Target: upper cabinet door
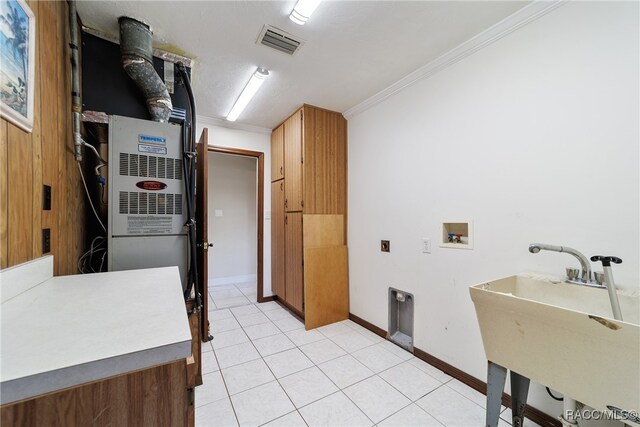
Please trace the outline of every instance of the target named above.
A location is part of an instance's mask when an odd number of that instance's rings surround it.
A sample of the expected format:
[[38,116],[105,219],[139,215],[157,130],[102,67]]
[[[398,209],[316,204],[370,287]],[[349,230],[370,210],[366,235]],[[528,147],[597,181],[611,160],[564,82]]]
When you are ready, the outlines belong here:
[[303,197],[303,140],[302,133],[303,125],[302,121],[303,117],[302,113],[303,109],[300,109],[284,122],[284,168],[286,172],[285,195],[285,208],[286,212],[302,211],[304,206]]
[[284,123],[277,128],[273,130],[271,138],[271,181],[273,182],[284,178]]

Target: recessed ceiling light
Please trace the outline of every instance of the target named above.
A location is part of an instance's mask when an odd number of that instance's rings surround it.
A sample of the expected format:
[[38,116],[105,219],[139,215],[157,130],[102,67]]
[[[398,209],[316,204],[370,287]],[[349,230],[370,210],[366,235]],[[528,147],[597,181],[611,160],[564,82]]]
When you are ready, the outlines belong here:
[[307,21],[318,6],[321,0],[298,0],[293,10],[289,16],[290,20],[297,24],[302,25]]
[[235,121],[245,108],[254,96],[260,87],[269,75],[269,71],[264,68],[258,68],[252,76],[233,106],[226,118],[229,121]]

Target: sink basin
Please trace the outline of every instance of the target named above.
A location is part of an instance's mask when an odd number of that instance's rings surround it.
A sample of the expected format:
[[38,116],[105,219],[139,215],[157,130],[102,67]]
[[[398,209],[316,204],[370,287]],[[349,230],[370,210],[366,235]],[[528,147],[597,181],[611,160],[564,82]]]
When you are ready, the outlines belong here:
[[614,321],[607,290],[564,283],[563,279],[533,274],[519,274],[469,287],[470,293],[475,306],[487,359],[534,381],[547,386],[600,411],[607,411],[609,407],[619,408],[637,415],[640,411],[640,297],[617,291],[624,321]]

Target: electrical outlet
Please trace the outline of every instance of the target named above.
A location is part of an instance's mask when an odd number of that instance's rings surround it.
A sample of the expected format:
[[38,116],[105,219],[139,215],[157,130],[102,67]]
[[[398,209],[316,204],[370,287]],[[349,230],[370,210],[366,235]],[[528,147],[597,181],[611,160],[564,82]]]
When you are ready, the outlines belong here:
[[423,238],[422,241],[423,245],[422,252],[425,253],[431,253],[431,239],[427,238]]
[[52,210],[51,209],[51,186],[47,185],[43,185],[43,210],[48,211]]
[[388,240],[381,240],[381,251],[384,252],[390,252],[390,241]]
[[51,246],[50,229],[47,228],[42,230],[42,253],[45,254],[50,252],[51,250]]

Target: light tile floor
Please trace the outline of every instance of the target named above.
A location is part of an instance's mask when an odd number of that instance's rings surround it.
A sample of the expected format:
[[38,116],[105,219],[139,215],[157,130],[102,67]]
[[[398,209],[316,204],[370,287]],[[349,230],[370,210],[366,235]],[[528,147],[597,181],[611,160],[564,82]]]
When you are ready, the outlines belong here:
[[[203,385],[196,389],[196,426],[373,426],[483,426],[485,419],[485,397],[481,394],[353,322],[348,320],[305,332],[303,323],[276,302],[253,304],[244,304],[209,312],[214,341],[203,345]],[[503,413],[499,426],[507,427],[510,423],[508,410]],[[527,420],[525,426],[536,426]]]
[[256,303],[257,299],[257,283],[255,281],[249,282],[226,285],[209,285],[209,299],[210,311],[212,310],[251,304]]

